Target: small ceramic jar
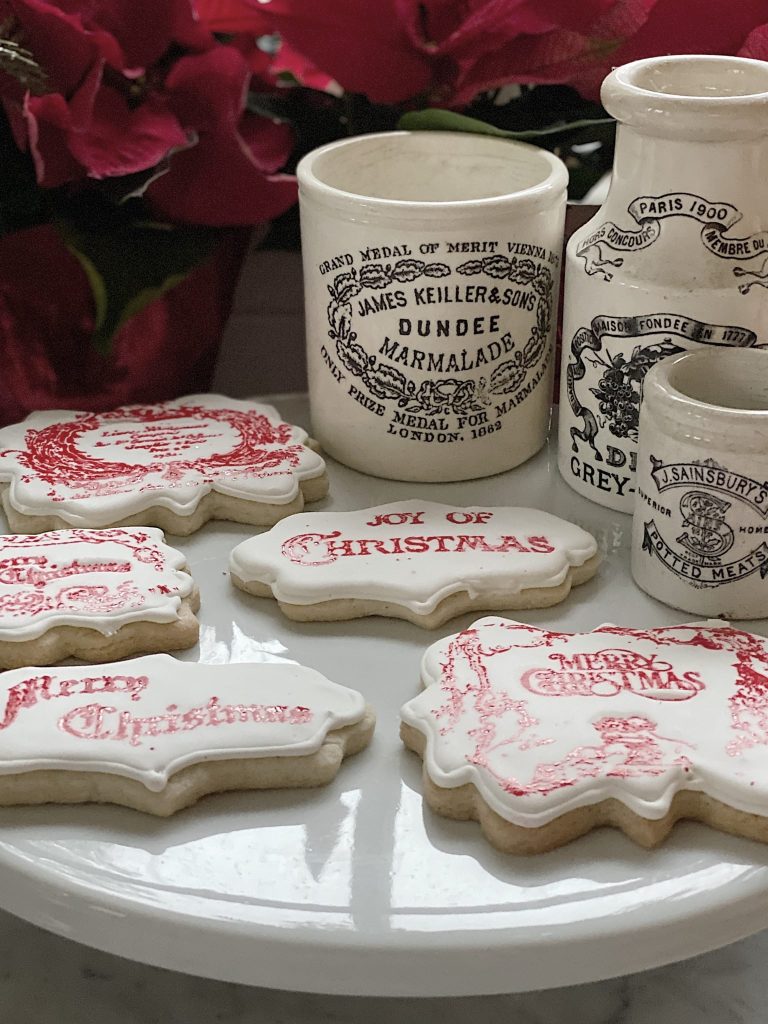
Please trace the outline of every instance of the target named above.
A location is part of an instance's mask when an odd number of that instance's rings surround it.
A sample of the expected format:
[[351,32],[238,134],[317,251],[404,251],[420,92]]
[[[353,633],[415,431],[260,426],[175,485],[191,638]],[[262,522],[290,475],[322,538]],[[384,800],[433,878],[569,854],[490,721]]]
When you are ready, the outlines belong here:
[[650,595],[671,606],[697,615],[735,619],[768,618],[768,351],[721,349],[688,352],[659,362],[646,376],[640,418],[637,487],[632,540],[632,573],[637,584]]
[[497,138],[451,132],[395,132],[354,137],[319,148],[304,158],[298,168],[304,274],[309,390],[313,434],[329,454],[349,466],[376,476],[424,482],[470,479],[509,470],[534,454],[545,443],[550,419],[554,342],[567,183],[567,169],[556,156],[534,147]]

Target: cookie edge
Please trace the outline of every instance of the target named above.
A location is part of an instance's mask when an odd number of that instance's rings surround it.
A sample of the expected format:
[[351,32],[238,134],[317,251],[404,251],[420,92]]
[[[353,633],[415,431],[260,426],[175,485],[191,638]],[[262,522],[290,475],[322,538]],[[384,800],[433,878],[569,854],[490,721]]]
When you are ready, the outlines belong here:
[[194,583],[192,590],[188,596],[181,599],[177,619],[164,623],[141,619],[128,623],[111,633],[105,634],[87,624],[55,626],[33,639],[22,641],[0,640],[0,671],[55,665],[69,657],[76,658],[90,664],[120,660],[136,655],[146,655],[188,649],[199,641],[200,625],[196,615],[200,607],[200,592]]
[[455,592],[445,598],[429,613],[421,614],[395,601],[382,601],[348,597],[308,604],[298,604],[282,601],[275,597],[272,584],[261,581],[245,581],[230,568],[230,577],[233,585],[246,593],[275,600],[285,616],[293,621],[311,622],[349,621],[359,618],[378,616],[401,619],[426,629],[434,629],[455,618],[467,613],[516,611],[542,609],[557,605],[568,597],[573,587],[582,585],[594,577],[602,561],[601,554],[595,553],[579,566],[569,566],[565,579],[560,584],[550,587],[534,587],[492,597],[480,595],[473,597],[465,590]]
[[128,527],[158,527],[166,533],[176,536],[190,536],[212,519],[260,527],[274,526],[282,519],[302,511],[306,504],[322,500],[329,493],[329,478],[324,466],[318,474],[298,479],[298,493],[291,501],[281,504],[235,497],[214,490],[202,496],[190,515],[182,515],[161,505],[155,505],[121,519],[95,525],[80,519],[74,522],[50,513],[23,513],[14,508],[10,500],[11,481],[0,483],[0,501],[11,532],[32,535],[57,530],[80,529],[108,529]]
[[428,738],[421,731],[405,722],[401,722],[400,737],[407,748],[422,759],[423,797],[430,809],[440,816],[453,820],[477,822],[485,839],[499,852],[526,856],[547,853],[564,846],[598,828],[612,826],[640,846],[649,850],[658,847],[669,835],[678,821],[691,820],[731,835],[768,844],[768,817],[742,811],[718,800],[701,791],[682,789],[674,795],[668,812],[660,819],[649,819],[637,814],[619,800],[611,798],[568,811],[542,826],[526,827],[509,822],[488,805],[476,787],[470,783],[454,788],[441,787],[431,779],[424,758]]

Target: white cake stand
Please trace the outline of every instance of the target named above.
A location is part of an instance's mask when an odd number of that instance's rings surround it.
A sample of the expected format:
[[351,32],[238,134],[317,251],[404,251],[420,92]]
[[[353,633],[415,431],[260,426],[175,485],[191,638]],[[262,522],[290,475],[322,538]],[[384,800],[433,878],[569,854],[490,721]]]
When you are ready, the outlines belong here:
[[[398,708],[418,690],[419,659],[426,645],[469,624],[468,615],[430,633],[392,619],[303,626],[284,620],[273,603],[232,590],[226,574],[227,553],[249,532],[237,526],[212,524],[187,540],[170,539],[184,550],[203,594],[201,644],[185,657],[210,662],[287,657],[315,667],[332,679],[363,691],[380,714],[372,747],[344,765],[336,781],[324,790],[216,796],[165,822],[111,806],[16,808],[0,812],[0,906],[46,929],[112,953],[188,973],[249,984],[306,991],[369,995],[464,995],[541,989],[624,974],[701,953],[753,933],[768,924],[768,848],[685,823],[655,853],[644,852],[615,831],[601,830],[549,855],[532,858],[505,857],[490,849],[474,823],[454,823],[437,817],[421,805],[419,760],[398,741]],[[527,621],[568,630],[589,629],[605,621],[642,626],[670,624],[687,619],[640,594],[627,573],[629,518],[598,507],[572,493],[556,474],[554,452],[545,452],[516,472],[471,484],[416,486],[372,480],[332,464],[333,497],[324,506],[346,510],[418,494],[441,502],[534,505],[575,521],[598,536],[607,556],[598,576],[557,608],[525,615]],[[273,399],[287,419],[306,422],[306,405],[298,398]]]

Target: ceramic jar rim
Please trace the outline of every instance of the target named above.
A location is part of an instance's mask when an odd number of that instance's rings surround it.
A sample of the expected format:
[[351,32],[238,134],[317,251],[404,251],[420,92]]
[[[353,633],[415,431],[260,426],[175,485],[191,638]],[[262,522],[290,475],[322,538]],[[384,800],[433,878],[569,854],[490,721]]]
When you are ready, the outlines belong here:
[[691,141],[725,141],[758,137],[768,135],[768,62],[749,58],[702,54],[688,54],[647,58],[616,67],[604,80],[601,90],[602,105],[621,123],[651,135]]
[[[347,212],[348,218],[360,222],[389,222],[413,226],[419,224],[440,226],[475,223],[480,219],[493,221],[508,212],[517,217],[533,214],[562,202],[564,207],[568,181],[568,171],[562,161],[549,151],[515,140],[447,131],[392,131],[358,136],[336,141],[317,148],[302,158],[297,167],[300,200],[310,200],[333,210],[336,217]],[[530,157],[530,163],[537,162],[544,172],[535,184],[481,198],[434,200],[383,198],[340,188],[325,181],[318,172],[329,157],[348,149],[358,149],[362,152],[383,141],[416,140],[431,148],[447,160],[458,158],[451,146],[469,147],[469,139],[502,162],[513,153],[518,159]]]
[[679,432],[690,440],[704,445],[718,436],[745,451],[765,454],[768,449],[768,405],[762,410],[712,402],[686,392],[686,383],[703,365],[711,379],[725,382],[725,386],[737,383],[736,376],[739,370],[746,370],[740,377],[741,381],[758,378],[768,381],[768,351],[727,347],[712,347],[682,353],[664,359],[651,368],[645,378],[643,386],[643,409],[665,432]]

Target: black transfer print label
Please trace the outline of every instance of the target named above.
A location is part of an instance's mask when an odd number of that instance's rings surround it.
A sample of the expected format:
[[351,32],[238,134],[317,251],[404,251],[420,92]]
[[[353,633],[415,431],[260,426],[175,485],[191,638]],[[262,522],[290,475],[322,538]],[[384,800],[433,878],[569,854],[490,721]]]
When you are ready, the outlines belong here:
[[381,245],[338,255],[319,264],[329,295],[327,340],[320,352],[328,371],[360,406],[385,422],[387,435],[415,442],[445,444],[484,437],[502,428],[505,418],[548,381],[559,255],[540,245],[514,241],[464,240]]
[[565,370],[565,382],[568,404],[560,409],[564,429],[568,430],[571,443],[570,469],[574,476],[597,490],[624,498],[633,494],[642,386],[646,374],[657,361],[698,344],[750,347],[757,344],[756,333],[744,327],[712,324],[674,313],[666,312],[624,317],[600,315],[575,333],[570,343],[570,357]]
[[754,287],[768,288],[768,231],[761,231],[742,237],[732,234],[731,230],[744,216],[732,203],[714,202],[692,193],[673,192],[657,196],[640,196],[628,204],[627,211],[633,222],[630,226],[621,226],[611,221],[604,222],[580,242],[575,254],[584,261],[584,271],[591,276],[598,275],[608,282],[613,278],[614,269],[623,266],[628,254],[651,246],[661,237],[663,220],[681,217],[690,218],[701,224],[700,241],[710,253],[725,260],[746,261],[760,258],[760,264],[747,268],[738,265],[733,268],[734,277],[740,279],[738,291],[745,295]]
[[648,557],[659,559],[668,570],[698,588],[712,588],[744,579],[756,573],[764,580],[768,574],[768,483],[728,469],[711,459],[667,464],[651,454],[650,495],[640,491],[642,506],[650,512],[650,518],[644,520],[642,549]]

